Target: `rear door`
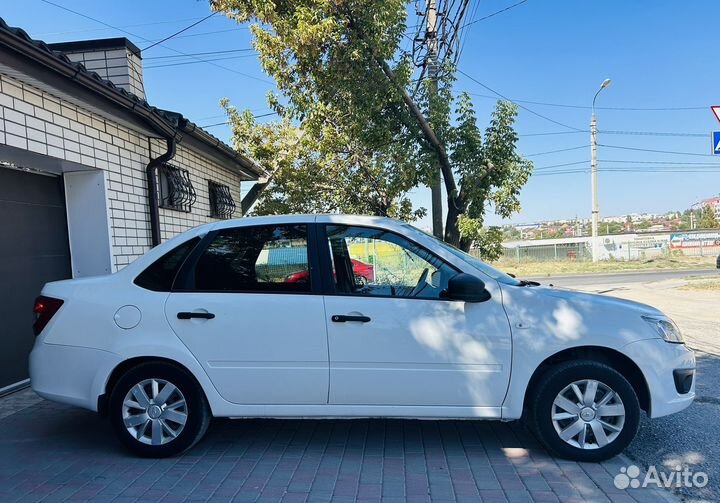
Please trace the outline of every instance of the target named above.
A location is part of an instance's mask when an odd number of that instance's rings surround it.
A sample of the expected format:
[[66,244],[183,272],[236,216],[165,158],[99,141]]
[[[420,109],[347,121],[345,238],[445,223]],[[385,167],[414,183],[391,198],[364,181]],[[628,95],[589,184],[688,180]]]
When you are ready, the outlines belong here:
[[328,392],[328,353],[323,301],[316,279],[314,253],[309,244],[313,242],[314,225],[301,223],[228,228],[210,233],[184,264],[166,304],[166,316],[174,331],[202,364],[220,394],[228,401],[239,404],[326,404]]

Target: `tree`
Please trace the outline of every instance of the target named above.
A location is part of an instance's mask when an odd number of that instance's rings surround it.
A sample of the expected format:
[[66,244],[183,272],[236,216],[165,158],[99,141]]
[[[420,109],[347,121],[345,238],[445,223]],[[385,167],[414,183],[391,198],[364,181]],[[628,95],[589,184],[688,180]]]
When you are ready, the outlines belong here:
[[[269,103],[282,119],[268,128],[277,141],[294,128],[302,138],[303,157],[277,162],[273,149],[263,148],[263,139],[254,137],[246,129],[252,118],[245,114],[233,113],[235,146],[250,153],[259,149],[271,167],[277,167],[272,185],[257,211],[293,210],[300,201],[292,193],[300,187],[308,199],[301,208],[319,203],[321,212],[330,202],[339,211],[356,211],[412,217],[419,215],[410,208],[407,192],[419,184],[428,184],[433,178],[436,164],[441,167],[449,209],[444,240],[467,250],[474,240],[492,256],[502,232],[484,227],[484,216],[489,207],[505,218],[519,209],[519,193],[533,166],[515,152],[517,137],[512,127],[518,110],[511,103],[499,102],[485,133],[479,131],[471,101],[467,95],[453,96],[453,68],[444,68],[432,100],[427,85],[416,86],[412,79],[413,71],[409,55],[399,49],[405,33],[407,2],[399,0],[358,0],[344,3],[330,0],[276,2],[269,0],[214,0],[212,6],[239,22],[252,22],[253,43],[265,71],[274,79],[281,96],[269,95]],[[328,181],[338,190],[329,201],[323,182]]]
[[714,229],[720,227],[720,222],[719,222],[714,208],[710,204],[705,204],[702,209],[698,221],[698,227],[702,229]]
[[262,183],[263,195],[254,209],[255,214],[276,214],[326,212],[344,212],[379,215],[411,220],[422,216],[423,209],[413,210],[406,193],[416,184],[414,180],[402,180],[389,169],[381,176],[377,175],[378,167],[372,155],[363,156],[347,151],[353,143],[348,140],[345,152],[329,148],[327,142],[305,133],[286,118],[276,122],[258,123],[249,111],[240,112],[224,99],[223,104],[233,125],[233,138],[235,149],[260,163],[271,175],[271,180]]

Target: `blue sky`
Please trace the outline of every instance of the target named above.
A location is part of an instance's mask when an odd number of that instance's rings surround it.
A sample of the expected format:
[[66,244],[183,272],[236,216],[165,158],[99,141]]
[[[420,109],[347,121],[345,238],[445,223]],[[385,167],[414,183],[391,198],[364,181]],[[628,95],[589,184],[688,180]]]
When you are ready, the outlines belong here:
[[[705,1],[681,2],[666,0],[650,2],[607,1],[529,0],[522,5],[469,27],[459,67],[462,71],[503,95],[518,101],[530,111],[521,108],[517,124],[521,152],[531,156],[538,170],[522,192],[522,212],[511,221],[524,222],[556,218],[590,217],[590,181],[588,172],[546,175],[548,173],[589,168],[589,134],[571,129],[588,129],[592,96],[606,76],[614,81],[598,98],[599,143],[622,148],[599,147],[600,169],[646,169],[642,172],[603,172],[599,173],[600,215],[616,215],[631,212],[659,212],[686,208],[698,200],[720,194],[720,172],[703,164],[720,161],[711,157],[710,131],[720,128],[709,107],[720,102],[720,76],[713,19],[720,17],[720,2]],[[224,121],[218,101],[227,96],[234,105],[262,114],[268,112],[264,95],[274,87],[251,52],[238,50],[250,48],[249,30],[218,14],[163,45],[182,52],[237,51],[213,55],[214,63],[174,64],[194,60],[178,57],[172,49],[156,46],[143,53],[148,100],[155,106],[178,110],[202,126]],[[51,1],[124,30],[113,29],[39,0],[4,2],[1,16],[11,25],[22,27],[34,37],[49,42],[127,36],[141,49],[209,14],[208,3],[201,0]],[[481,123],[486,122],[494,105],[493,93],[461,74],[455,88],[473,93]],[[516,0],[484,0],[477,6],[475,19],[513,4]],[[421,188],[412,193],[417,204],[429,207],[429,192]],[[226,141],[231,133],[225,125],[208,128]],[[685,110],[620,110],[616,108],[689,108]],[[632,150],[627,148],[684,152],[680,155]],[[658,132],[697,136],[657,136]],[[574,149],[543,155],[534,154],[563,149]],[[644,133],[640,134],[611,134],[604,131]],[[488,218],[489,223],[500,223],[498,218]],[[568,126],[561,126],[531,112]]]

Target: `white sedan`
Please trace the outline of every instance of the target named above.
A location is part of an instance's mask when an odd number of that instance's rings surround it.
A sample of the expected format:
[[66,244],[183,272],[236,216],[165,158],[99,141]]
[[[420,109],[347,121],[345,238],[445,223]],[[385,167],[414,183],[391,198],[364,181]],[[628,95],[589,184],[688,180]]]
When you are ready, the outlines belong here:
[[[32,388],[42,397],[107,414],[122,443],[139,455],[160,457],[180,453],[200,441],[212,417],[378,417],[524,420],[551,452],[584,462],[602,460],[621,452],[637,433],[641,409],[652,419],[688,408],[694,398],[695,359],[674,323],[659,310],[634,302],[549,287],[516,279],[404,223],[377,217],[307,215],[246,218],[203,225],[176,236],[113,275],[47,283],[35,305],[37,339],[30,358]],[[364,281],[358,281],[357,262],[367,266]]]

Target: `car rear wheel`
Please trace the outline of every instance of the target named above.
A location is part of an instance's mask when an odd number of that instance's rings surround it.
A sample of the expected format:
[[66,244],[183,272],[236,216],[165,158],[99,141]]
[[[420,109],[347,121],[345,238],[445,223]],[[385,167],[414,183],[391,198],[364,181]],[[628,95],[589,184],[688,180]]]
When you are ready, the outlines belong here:
[[640,407],[637,396],[631,384],[616,370],[602,363],[590,361],[564,362],[551,369],[541,378],[528,411],[531,428],[550,451],[560,456],[574,460],[595,462],[607,459],[621,452],[635,437],[639,425]]
[[180,368],[170,364],[150,362],[138,365],[125,373],[118,381],[111,394],[109,412],[113,429],[122,443],[135,454],[146,457],[163,457],[175,455],[189,449],[202,438],[208,427],[211,416],[208,404],[200,387],[188,373]]

